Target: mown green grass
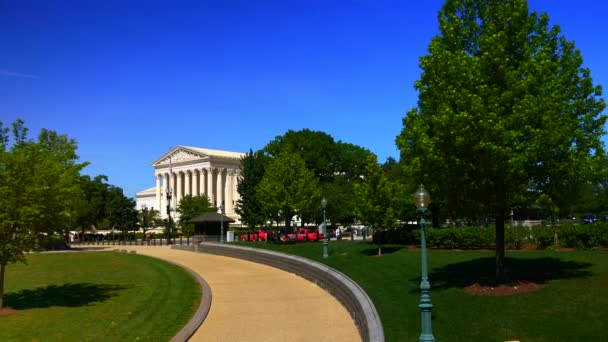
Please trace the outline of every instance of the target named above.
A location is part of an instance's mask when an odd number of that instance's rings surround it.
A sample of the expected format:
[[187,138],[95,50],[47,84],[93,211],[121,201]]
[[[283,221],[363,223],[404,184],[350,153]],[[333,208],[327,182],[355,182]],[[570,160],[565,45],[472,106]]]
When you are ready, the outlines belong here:
[[28,256],[28,265],[12,264],[7,267],[5,287],[5,306],[17,309],[18,313],[0,316],[0,341],[168,341],[189,321],[200,302],[200,286],[190,274],[178,267],[160,260],[134,254],[107,252],[82,253],[65,253],[35,254]]
[[[432,302],[434,306],[432,325],[434,335],[437,341],[571,341],[608,340],[608,252],[594,251],[561,252],[541,251],[507,252],[506,264],[511,279],[541,282],[546,286],[538,291],[502,296],[478,296],[464,293],[462,288],[473,283],[491,280],[494,273],[494,253],[490,251],[430,251],[428,255]],[[306,243],[279,245],[268,243],[237,243],[241,245],[261,247],[298,255],[324,263],[344,273],[360,285],[372,299],[381,317],[387,341],[416,341],[420,333],[419,291],[420,271],[420,253],[401,246],[384,246],[384,255],[377,256],[377,247],[371,243],[343,241],[330,241],[330,259],[322,259],[322,243]]]

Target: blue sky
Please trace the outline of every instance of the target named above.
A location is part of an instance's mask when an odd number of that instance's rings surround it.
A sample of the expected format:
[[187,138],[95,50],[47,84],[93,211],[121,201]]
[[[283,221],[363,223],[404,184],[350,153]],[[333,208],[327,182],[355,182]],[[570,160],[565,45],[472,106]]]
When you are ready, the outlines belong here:
[[[243,152],[260,149],[270,140],[288,130],[310,129],[323,131],[340,140],[368,148],[383,161],[390,156],[399,158],[394,141],[402,126],[401,121],[406,111],[416,105],[417,97],[413,84],[420,74],[418,59],[424,54],[432,36],[438,33],[437,13],[444,1],[331,1],[302,0],[294,1],[234,0],[192,1],[0,0],[0,121],[8,124],[19,118],[24,119],[33,137],[42,128],[52,129],[78,140],[80,158],[91,163],[84,172],[91,175],[106,174],[110,183],[122,187],[128,197],[154,185],[152,162],[176,144]],[[535,0],[529,2],[531,9],[548,12],[553,24],[559,24],[567,38],[575,41],[596,84],[607,85],[608,28],[604,23],[608,3],[594,0]]]

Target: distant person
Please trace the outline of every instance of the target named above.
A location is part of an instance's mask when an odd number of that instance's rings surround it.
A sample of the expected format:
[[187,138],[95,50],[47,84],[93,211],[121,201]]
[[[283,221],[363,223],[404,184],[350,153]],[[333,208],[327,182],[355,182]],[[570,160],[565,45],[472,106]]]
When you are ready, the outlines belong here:
[[338,228],[335,233],[336,237],[337,240],[341,240],[341,230]]

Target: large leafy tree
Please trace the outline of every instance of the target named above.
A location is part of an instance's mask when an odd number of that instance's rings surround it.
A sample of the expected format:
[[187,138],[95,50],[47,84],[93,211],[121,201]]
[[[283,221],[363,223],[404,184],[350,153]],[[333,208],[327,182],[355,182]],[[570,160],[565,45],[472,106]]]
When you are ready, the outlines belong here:
[[376,156],[372,154],[367,158],[366,171],[366,176],[362,182],[355,184],[354,188],[356,203],[354,208],[358,219],[364,224],[370,226],[375,229],[382,229],[391,227],[395,227],[408,201],[411,203],[410,196],[405,196],[405,188],[400,181],[390,179],[387,172],[378,164]]
[[148,208],[147,206],[143,206],[138,212],[138,225],[143,231],[144,237],[147,230],[151,228],[162,226],[163,224],[159,211],[153,208]]
[[240,169],[241,171],[237,186],[237,190],[240,196],[236,204],[235,210],[240,216],[242,222],[251,227],[258,225],[262,225],[266,222],[266,217],[262,211],[262,207],[256,195],[256,189],[264,175],[267,158],[261,151],[255,152],[251,151],[242,158]]
[[439,34],[433,38],[429,46],[429,53],[420,60],[422,76],[415,86],[419,93],[418,106],[408,112],[403,121],[404,127],[397,141],[406,170],[413,179],[424,182],[434,198],[444,199],[448,210],[465,215],[494,213],[496,218],[496,281],[505,281],[504,262],[504,219],[513,204],[531,202],[544,193],[559,207],[564,207],[583,181],[590,176],[594,159],[602,157],[604,150],[601,139],[606,118],[602,113],[605,105],[601,97],[601,87],[593,85],[589,70],[583,67],[581,53],[561,33],[558,26],[549,27],[548,15],[529,11],[526,0],[447,0],[439,13]]
[[76,153],[77,146],[75,141],[67,137],[45,129],[41,130],[37,140],[28,140],[27,131],[23,121],[18,120],[12,124],[12,143],[9,138],[9,129],[0,124],[0,309],[3,305],[4,277],[7,264],[19,261],[25,262],[25,252],[36,249],[38,239],[45,234],[62,233],[72,220],[70,213],[75,195],[79,193],[79,172],[87,163],[77,163],[78,157]]
[[[370,152],[366,149],[356,145],[335,140],[328,133],[303,129],[299,131],[290,130],[283,135],[277,137],[266,145],[262,152],[270,158],[276,158],[287,153],[294,153],[299,155],[304,161],[307,169],[314,173],[319,182],[323,196],[328,199],[328,217],[332,223],[350,224],[354,221],[353,209],[354,205],[353,184],[359,181],[364,172],[366,159]],[[308,222],[319,221],[322,217],[322,213],[317,204],[307,209],[303,208],[298,212],[303,223]]]
[[270,217],[276,216],[283,218],[286,226],[290,226],[293,216],[303,212],[310,212],[312,207],[320,207],[321,194],[317,179],[312,171],[308,170],[304,161],[297,153],[285,153],[273,159],[267,165],[265,173],[256,190],[256,194],[264,212]]
[[192,233],[194,232],[194,225],[187,222],[188,221],[204,213],[209,212],[218,211],[210,202],[209,198],[206,196],[197,196],[185,195],[180,201],[178,205],[177,211],[179,214],[179,224],[183,232]]

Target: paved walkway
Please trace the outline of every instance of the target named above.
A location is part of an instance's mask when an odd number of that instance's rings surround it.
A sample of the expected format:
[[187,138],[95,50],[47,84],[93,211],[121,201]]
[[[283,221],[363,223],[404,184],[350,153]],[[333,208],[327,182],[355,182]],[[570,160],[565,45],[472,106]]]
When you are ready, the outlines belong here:
[[349,341],[361,341],[354,322],[346,310],[337,300],[315,284],[293,274],[264,265],[233,258],[170,249],[166,246],[120,246],[119,248],[135,250],[140,254],[162,258],[187,267],[199,274],[207,281],[212,291],[212,303],[210,311],[203,325],[195,333],[189,341]]

